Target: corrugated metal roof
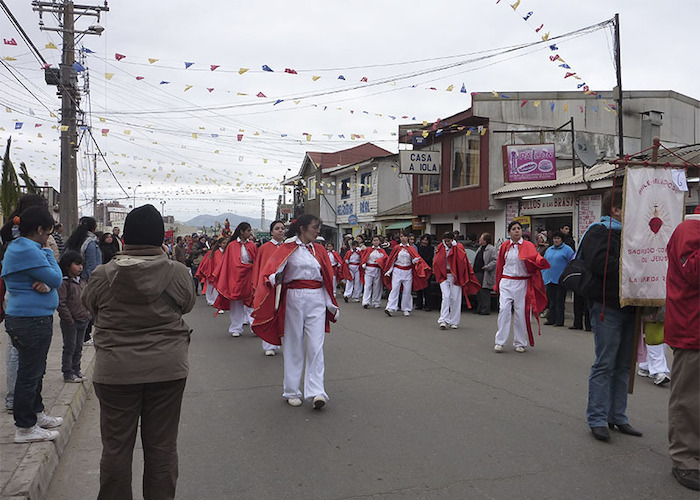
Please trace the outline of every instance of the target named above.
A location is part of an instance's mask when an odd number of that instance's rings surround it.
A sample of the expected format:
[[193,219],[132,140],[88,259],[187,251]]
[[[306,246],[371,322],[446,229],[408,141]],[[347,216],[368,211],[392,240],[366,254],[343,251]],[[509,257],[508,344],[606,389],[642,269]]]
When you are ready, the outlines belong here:
[[[615,169],[615,165],[610,163],[600,163],[583,172],[581,168],[577,169],[577,173],[571,176],[571,170],[566,170],[558,174],[557,180],[543,181],[515,182],[507,183],[502,187],[492,192],[492,195],[497,196],[515,192],[539,189],[551,189],[556,187],[569,185],[573,186],[579,184],[584,185],[588,182],[593,182],[607,179],[612,177]],[[623,168],[622,174],[625,173]]]
[[410,201],[377,214],[377,217],[402,216],[407,216],[412,217],[412,201]]

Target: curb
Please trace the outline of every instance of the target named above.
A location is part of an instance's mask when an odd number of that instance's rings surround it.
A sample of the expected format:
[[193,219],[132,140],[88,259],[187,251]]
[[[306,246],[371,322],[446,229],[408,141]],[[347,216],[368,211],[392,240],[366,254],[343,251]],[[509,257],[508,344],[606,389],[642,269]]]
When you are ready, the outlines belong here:
[[[13,443],[13,434],[7,433],[7,437],[0,442],[0,453],[2,460],[0,475],[0,500],[44,500],[50,483],[89,393],[93,389],[91,380],[95,352],[93,347],[84,348],[82,363],[88,381],[78,384],[63,383],[60,369],[49,369],[51,359],[56,359],[56,350],[60,353],[61,340],[54,338],[44,379],[43,398],[49,415],[63,417],[64,422],[57,430],[61,431],[59,437],[54,442],[44,442],[21,445]],[[5,413],[12,427],[3,424],[3,428],[14,429],[14,424],[11,415]],[[57,349],[52,348],[57,345]]]

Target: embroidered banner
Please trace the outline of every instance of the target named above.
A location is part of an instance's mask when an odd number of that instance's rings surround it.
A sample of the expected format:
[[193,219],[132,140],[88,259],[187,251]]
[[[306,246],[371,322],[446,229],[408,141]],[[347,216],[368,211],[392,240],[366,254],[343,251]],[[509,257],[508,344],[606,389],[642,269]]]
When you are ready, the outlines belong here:
[[623,221],[620,284],[620,305],[660,306],[665,304],[667,264],[666,246],[674,230],[682,220],[684,209],[684,193],[673,183],[672,168],[634,167],[627,167],[623,201]]

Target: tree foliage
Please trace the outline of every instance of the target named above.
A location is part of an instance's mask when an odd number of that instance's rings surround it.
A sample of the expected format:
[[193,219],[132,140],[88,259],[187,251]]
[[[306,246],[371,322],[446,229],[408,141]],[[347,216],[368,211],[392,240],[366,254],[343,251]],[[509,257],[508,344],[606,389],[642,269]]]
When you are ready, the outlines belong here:
[[15,208],[20,197],[19,182],[16,172],[10,158],[10,154],[11,138],[8,139],[5,154],[2,163],[2,179],[0,185],[0,209],[5,217],[9,215]]

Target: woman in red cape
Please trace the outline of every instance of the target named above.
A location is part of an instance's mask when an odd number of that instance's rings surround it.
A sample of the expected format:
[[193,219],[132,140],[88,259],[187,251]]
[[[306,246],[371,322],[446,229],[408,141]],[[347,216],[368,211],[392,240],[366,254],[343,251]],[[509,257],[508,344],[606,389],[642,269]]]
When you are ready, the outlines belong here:
[[196,272],[195,277],[199,279],[205,292],[205,297],[208,305],[213,306],[218,296],[218,292],[215,287],[216,280],[215,276],[220,269],[223,261],[223,250],[222,245],[225,241],[222,236],[214,242],[210,251],[205,254]]
[[438,323],[441,329],[445,329],[449,326],[452,330],[458,328],[461,316],[461,298],[463,294],[470,309],[471,307],[468,296],[477,294],[481,287],[479,282],[470,264],[465,250],[462,244],[454,240],[454,232],[445,232],[442,241],[438,246],[433,261],[433,272],[440,286],[442,295],[441,309]]
[[534,337],[532,332],[530,315],[534,314],[539,325],[539,313],[547,306],[547,298],[541,271],[550,267],[549,263],[538,253],[534,245],[522,238],[522,226],[514,220],[508,227],[510,238],[500,246],[497,262],[495,291],[499,294],[498,330],[495,337],[495,352],[501,352],[509,337],[512,318],[514,334],[513,344],[517,353],[525,352],[526,345],[534,346]]
[[216,273],[216,288],[219,294],[214,304],[218,309],[230,311],[230,325],[228,331],[234,338],[241,335],[246,318],[245,306],[251,306],[253,298],[252,274],[253,266],[257,251],[255,244],[249,240],[253,230],[248,222],[241,222],[234,232],[225,250],[220,268]]
[[[283,395],[291,406],[296,407],[302,405],[302,398],[313,401],[313,409],[321,409],[329,399],[324,386],[325,366],[323,348],[325,333],[330,331],[330,322],[338,319],[339,309],[332,290],[333,273],[328,254],[324,247],[314,242],[320,231],[321,220],[311,214],[304,214],[288,229],[289,238],[272,256],[265,265],[255,295],[253,331],[259,336],[270,343],[284,346],[284,386]],[[302,372],[304,376],[304,391],[301,395]]]
[[352,240],[350,243],[350,249],[345,253],[344,262],[348,270],[346,280],[344,299],[346,303],[351,297],[354,302],[359,302],[362,295],[362,283],[360,269],[362,251],[357,240]]
[[382,280],[382,270],[388,258],[386,251],[380,247],[380,239],[377,235],[372,238],[372,245],[364,250],[361,254],[361,263],[360,267],[361,275],[361,279],[364,285],[364,289],[362,301],[364,309],[371,306],[374,308],[380,308],[383,289]]
[[[271,223],[270,228],[270,234],[272,239],[259,247],[253,267],[253,288],[254,294],[258,286],[264,287],[264,283],[260,283],[260,280],[264,278],[262,271],[267,263],[283,242],[285,238],[285,227],[282,221],[276,220]],[[280,348],[280,346],[268,342],[262,339],[262,348],[266,356],[274,356]]]
[[332,268],[334,277],[333,287],[334,295],[337,290],[337,284],[349,274],[349,269],[334,247],[333,242],[326,242],[325,247],[328,253]]
[[420,256],[415,248],[408,243],[408,233],[404,231],[400,235],[400,244],[394,247],[384,267],[384,284],[391,290],[385,312],[389,317],[399,309],[399,293],[403,284],[403,292],[401,296],[401,306],[404,316],[409,316],[413,307],[412,290],[426,289],[431,271],[430,267]]

